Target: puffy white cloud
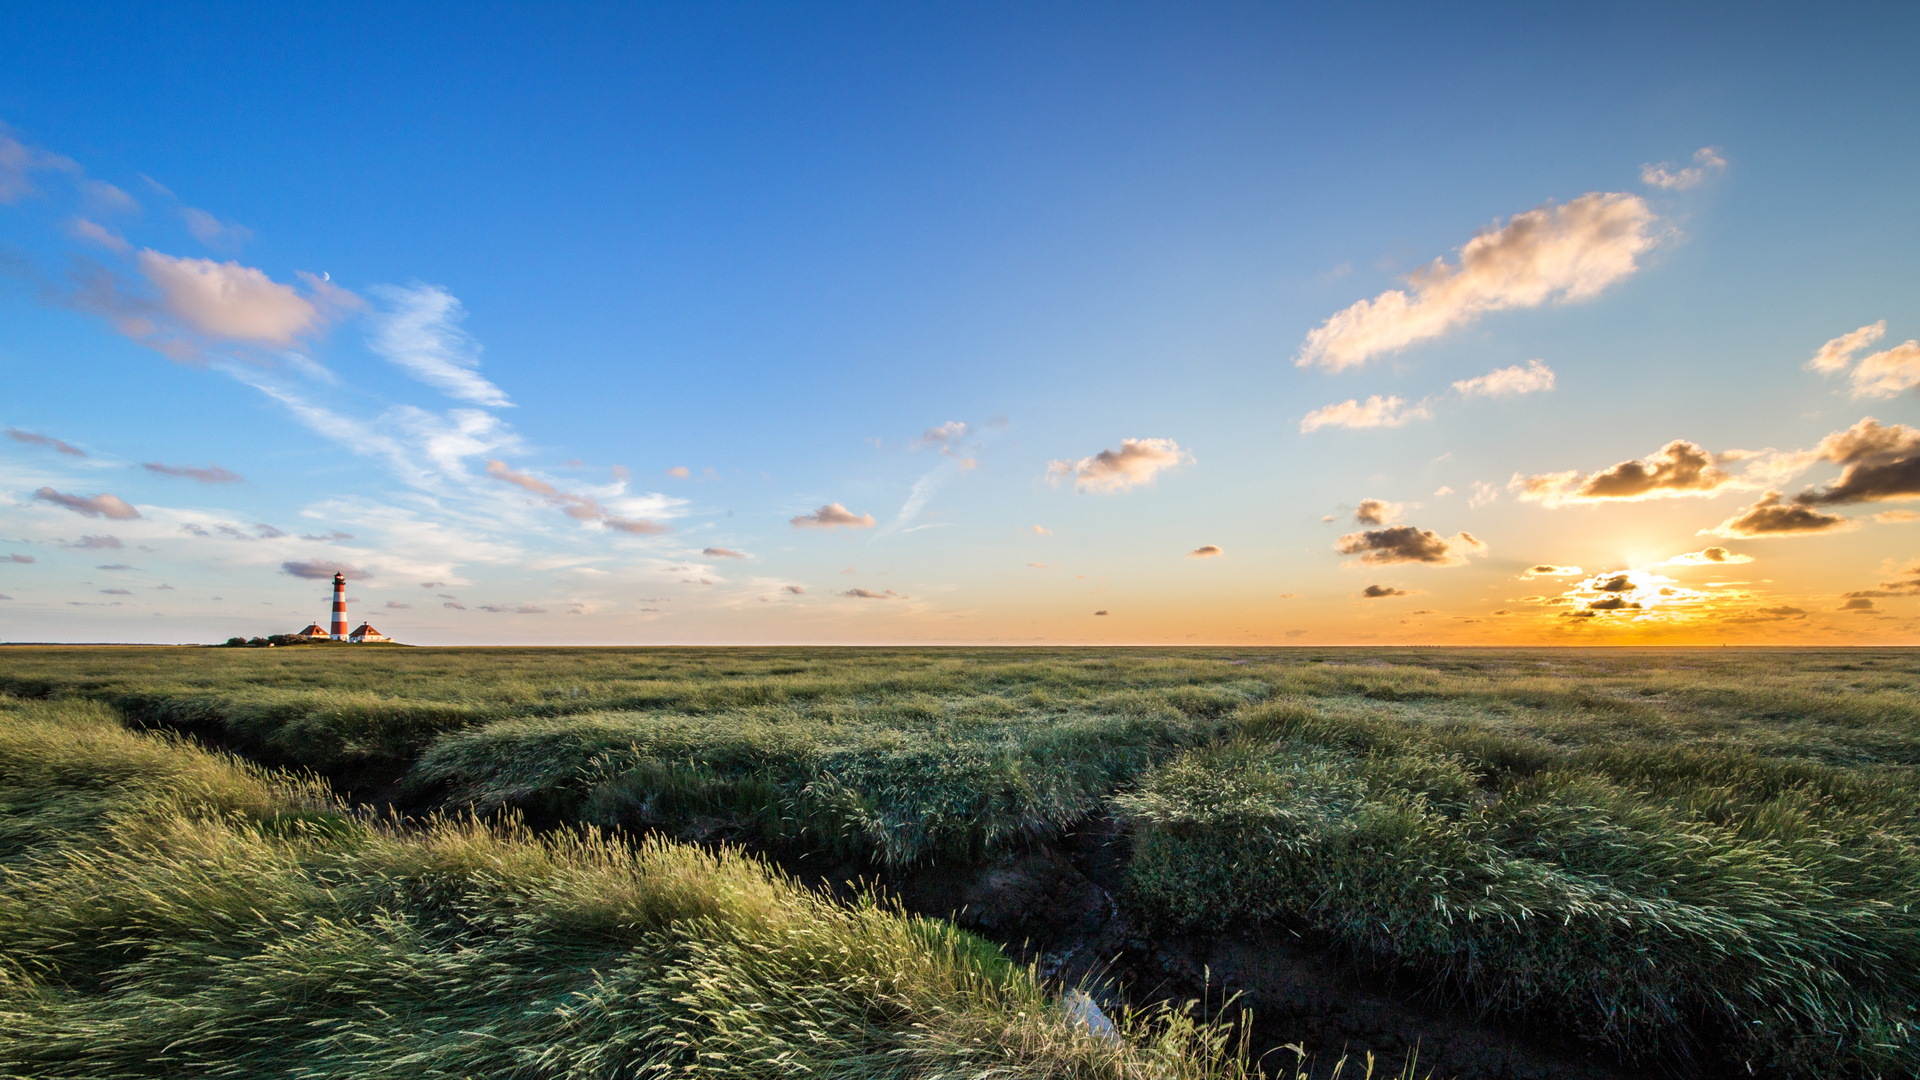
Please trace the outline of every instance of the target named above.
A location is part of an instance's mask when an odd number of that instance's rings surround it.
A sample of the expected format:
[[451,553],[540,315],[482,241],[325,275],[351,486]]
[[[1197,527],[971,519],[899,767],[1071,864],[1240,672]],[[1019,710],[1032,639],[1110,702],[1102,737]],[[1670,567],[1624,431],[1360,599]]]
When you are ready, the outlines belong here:
[[798,515],[790,519],[790,526],[797,528],[817,528],[830,529],[843,526],[851,529],[872,528],[877,524],[872,514],[855,514],[839,502],[825,504],[811,513]]
[[1339,371],[1445,333],[1493,311],[1588,299],[1638,270],[1637,257],[1657,244],[1656,216],[1642,199],[1631,194],[1594,192],[1560,205],[1550,202],[1482,231],[1461,248],[1457,267],[1439,259],[1405,278],[1409,289],[1394,289],[1348,307],[1308,334],[1296,363]]
[[1357,523],[1365,525],[1385,525],[1397,520],[1404,510],[1404,504],[1369,498],[1361,500],[1355,510],[1354,517]]
[[1409,406],[1398,396],[1371,395],[1364,404],[1355,399],[1322,407],[1310,413],[1301,421],[1300,430],[1305,434],[1327,426],[1357,428],[1384,427],[1399,427],[1411,420],[1431,418],[1431,412],[1427,402],[1423,401]]
[[1892,397],[1920,385],[1920,340],[1911,339],[1893,347],[1867,356],[1854,365],[1854,356],[1885,335],[1886,324],[1884,320],[1862,327],[1827,342],[1804,367],[1830,376],[1845,371],[1850,367],[1851,396],[1855,398],[1883,398]]
[[60,492],[51,487],[42,487],[34,493],[36,499],[66,508],[87,517],[101,517],[117,520],[129,520],[141,517],[139,511],[115,495],[104,493],[86,497]]
[[170,256],[148,249],[141,251],[136,262],[142,274],[158,289],[163,307],[190,329],[208,337],[285,347],[321,324],[321,315],[315,305],[292,286],[276,282],[262,271],[233,262]]
[[1806,369],[1826,374],[1831,374],[1844,370],[1852,364],[1854,355],[1883,336],[1886,330],[1886,320],[1881,320],[1830,340],[1804,365]]
[[376,353],[411,373],[415,378],[455,398],[488,407],[503,407],[512,405],[504,391],[477,373],[480,347],[459,327],[466,314],[459,300],[440,286],[416,284],[410,287],[378,286],[369,290],[384,303],[384,309],[375,316],[368,344]]
[[1076,490],[1110,492],[1127,490],[1137,485],[1150,482],[1161,472],[1192,460],[1192,456],[1171,439],[1150,438],[1146,439],[1123,439],[1119,450],[1104,449],[1095,455],[1072,462],[1056,460],[1049,463],[1047,478],[1056,484],[1071,477]]
[[1642,181],[1647,185],[1664,189],[1674,189],[1683,190],[1698,185],[1710,175],[1724,170],[1728,164],[1715,147],[1705,147],[1696,151],[1693,157],[1694,165],[1676,168],[1672,163],[1646,164],[1642,166]]
[[1517,365],[1492,371],[1483,375],[1453,383],[1453,389],[1464,397],[1484,396],[1491,397],[1506,397],[1553,390],[1556,379],[1555,373],[1539,359],[1528,361],[1526,366]]

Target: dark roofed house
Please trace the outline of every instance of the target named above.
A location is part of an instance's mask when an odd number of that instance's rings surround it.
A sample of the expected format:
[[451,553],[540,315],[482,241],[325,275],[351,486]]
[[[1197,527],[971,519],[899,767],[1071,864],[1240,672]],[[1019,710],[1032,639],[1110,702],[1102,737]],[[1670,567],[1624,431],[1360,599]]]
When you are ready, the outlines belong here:
[[310,639],[325,640],[330,638],[330,634],[316,623],[310,625],[291,636]]
[[348,641],[352,643],[377,642],[392,640],[366,623],[364,623],[348,635]]

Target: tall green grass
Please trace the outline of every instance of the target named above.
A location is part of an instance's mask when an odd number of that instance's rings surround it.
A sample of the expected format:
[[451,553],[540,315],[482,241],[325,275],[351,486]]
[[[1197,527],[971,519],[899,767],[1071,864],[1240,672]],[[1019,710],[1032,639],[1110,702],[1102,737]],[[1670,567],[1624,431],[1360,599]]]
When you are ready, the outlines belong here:
[[1310,931],[1374,962],[1407,968],[1480,1009],[1534,1016],[1636,1058],[1658,1054],[1807,1074],[1836,1067],[1884,1077],[1920,1073],[1920,800],[1907,773],[1857,774],[1813,763],[1771,761],[1747,752],[1629,743],[1567,747],[1481,729],[1327,716],[1304,704],[1280,703],[1247,714],[1239,738],[1185,754],[1115,800],[1137,829],[1129,891],[1141,911],[1183,929],[1268,920]]
[[[1628,1056],[1807,1075],[1920,1075],[1914,1044],[1920,800],[1920,655],[1904,650],[1562,650],[350,649],[281,650],[0,649],[0,689],[69,706],[108,705],[141,726],[194,732],[268,762],[312,769],[350,787],[407,778],[412,806],[525,814],[543,826],[641,826],[679,836],[856,856],[894,867],[975,860],[1050,838],[1090,815],[1119,811],[1136,833],[1128,915],[1200,932],[1236,923],[1276,923],[1400,973],[1400,985],[1563,1031]],[[119,812],[57,786],[10,797],[46,802],[0,834],[0,857],[40,857]],[[315,809],[283,817],[285,829],[335,827]],[[240,793],[198,799],[257,817]]]
[[1105,716],[1065,707],[1019,712],[976,699],[914,701],[828,710],[789,706],[686,715],[598,713],[572,717],[502,721],[440,738],[428,749],[409,776],[419,788],[444,786],[453,801],[485,811],[507,806],[598,824],[686,828],[707,822],[725,826],[726,835],[866,858],[895,867],[930,860],[974,860],[1023,842],[1045,839],[1101,810],[1105,795],[1157,761],[1218,736],[1225,722],[1216,715],[1190,716],[1150,694],[1104,699]]
[[[367,821],[323,805],[311,787],[173,742],[125,733],[92,708],[0,702],[0,733],[13,767],[0,780],[12,814],[46,820],[0,867],[0,1076],[19,1077],[743,1077],[1250,1077],[1250,1065],[1222,1028],[1179,1008],[1123,1014],[1117,1043],[1074,1023],[1028,970],[1009,963],[996,947],[939,921],[908,917],[870,897],[852,906],[834,903],[732,850],[707,851],[658,839],[632,845],[601,833],[563,831],[546,835],[443,817],[418,830]],[[22,789],[50,785],[67,793],[50,799]],[[93,814],[75,810],[90,793],[99,804]]]

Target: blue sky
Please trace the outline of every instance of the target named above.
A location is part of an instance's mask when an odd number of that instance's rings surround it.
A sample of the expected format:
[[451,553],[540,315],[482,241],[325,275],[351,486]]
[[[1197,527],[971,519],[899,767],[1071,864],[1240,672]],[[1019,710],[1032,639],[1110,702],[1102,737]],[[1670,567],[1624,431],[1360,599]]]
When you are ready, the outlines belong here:
[[246,6],[66,6],[14,15],[0,54],[0,520],[0,639],[193,641],[291,630],[325,615],[324,566],[354,570],[354,616],[411,642],[1265,642],[1908,641],[1916,580],[1917,414],[1920,226],[1912,7],[1591,10],[1102,6],[332,7],[288,15]]

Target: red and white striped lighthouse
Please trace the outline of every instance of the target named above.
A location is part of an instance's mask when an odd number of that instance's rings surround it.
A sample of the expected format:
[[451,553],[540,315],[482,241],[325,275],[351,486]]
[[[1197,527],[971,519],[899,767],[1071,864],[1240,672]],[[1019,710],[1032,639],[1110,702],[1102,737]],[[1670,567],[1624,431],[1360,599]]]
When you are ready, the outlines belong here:
[[343,573],[336,573],[333,580],[334,587],[330,636],[333,640],[344,641],[348,639],[348,627],[346,614],[345,587],[345,579]]

